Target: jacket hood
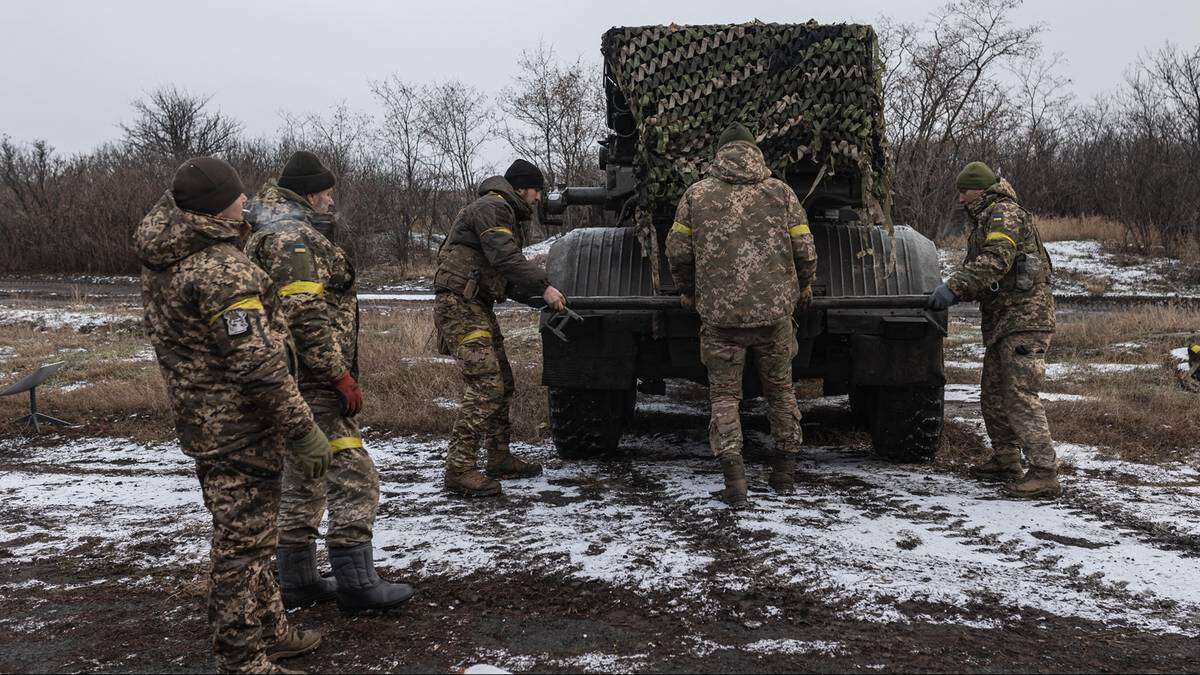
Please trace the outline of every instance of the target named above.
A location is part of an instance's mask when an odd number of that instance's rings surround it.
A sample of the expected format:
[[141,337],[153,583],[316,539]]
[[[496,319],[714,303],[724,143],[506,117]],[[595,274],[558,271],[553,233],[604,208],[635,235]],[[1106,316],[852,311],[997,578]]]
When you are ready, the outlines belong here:
[[134,234],[134,248],[137,256],[145,267],[157,270],[165,269],[183,260],[193,254],[221,242],[236,242],[241,235],[242,222],[179,209],[169,190],[142,220]]
[[268,181],[248,203],[245,212],[247,222],[256,227],[264,225],[284,213],[307,221],[310,215],[316,213],[303,197],[292,191],[281,187],[273,179]]
[[531,208],[518,196],[510,183],[502,176],[493,176],[482,181],[477,191],[479,196],[483,196],[489,193],[495,193],[500,194],[514,211],[517,222],[529,219],[532,214]]
[[980,197],[965,206],[966,210],[972,215],[976,217],[997,201],[1008,200],[1019,202],[1019,198],[1013,186],[1006,179],[999,179],[996,183],[985,189]]
[[735,141],[722,146],[717,152],[714,160],[709,166],[708,175],[730,184],[751,184],[761,182],[771,175],[761,151],[756,145],[746,141]]

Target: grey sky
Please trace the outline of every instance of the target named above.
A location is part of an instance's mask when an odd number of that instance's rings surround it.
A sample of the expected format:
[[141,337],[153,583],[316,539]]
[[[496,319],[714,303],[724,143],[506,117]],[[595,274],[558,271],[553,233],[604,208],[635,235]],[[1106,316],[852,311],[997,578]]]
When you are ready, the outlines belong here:
[[[242,2],[223,0],[202,3],[138,0],[92,2],[5,0],[6,35],[0,43],[0,89],[6,93],[0,112],[0,132],[19,140],[43,138],[65,152],[85,150],[120,135],[117,123],[128,116],[130,101],[146,90],[168,82],[211,95],[218,108],[242,121],[252,134],[270,134],[280,127],[279,111],[323,111],[340,100],[367,111],[373,106],[367,82],[396,72],[411,82],[457,77],[491,92],[503,87],[520,51],[544,39],[563,57],[583,56],[598,62],[600,33],[612,25],[731,22],[749,20],[796,22],[808,20],[870,22],[885,14],[907,21],[918,21],[943,0],[798,2],[778,0],[643,0],[499,2],[428,0],[401,3],[378,0]],[[1050,27],[1045,42],[1050,51],[1063,51],[1075,93],[1085,99],[1111,89],[1137,55],[1168,40],[1192,47],[1200,38],[1200,3],[1190,0],[1141,0],[1134,2],[1031,0],[1019,11],[1022,22],[1044,21]]]

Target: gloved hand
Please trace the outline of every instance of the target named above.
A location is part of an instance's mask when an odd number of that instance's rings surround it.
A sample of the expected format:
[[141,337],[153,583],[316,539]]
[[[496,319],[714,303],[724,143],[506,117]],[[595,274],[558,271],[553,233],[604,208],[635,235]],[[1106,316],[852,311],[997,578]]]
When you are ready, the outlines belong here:
[[687,293],[681,293],[680,297],[680,301],[683,308],[689,310],[695,310],[695,299],[694,295]]
[[325,434],[315,425],[304,435],[298,438],[288,440],[286,445],[303,471],[305,476],[310,479],[319,479],[325,476],[332,458],[332,448]]
[[349,371],[347,371],[333,381],[333,385],[337,391],[342,400],[343,413],[347,416],[352,417],[358,414],[361,410],[363,403],[363,394],[360,387]]
[[800,309],[808,309],[812,302],[813,296],[811,285],[804,287],[800,292],[797,302],[797,307]]
[[946,283],[943,283],[934,289],[928,301],[927,308],[934,310],[944,310],[958,303],[959,299]]

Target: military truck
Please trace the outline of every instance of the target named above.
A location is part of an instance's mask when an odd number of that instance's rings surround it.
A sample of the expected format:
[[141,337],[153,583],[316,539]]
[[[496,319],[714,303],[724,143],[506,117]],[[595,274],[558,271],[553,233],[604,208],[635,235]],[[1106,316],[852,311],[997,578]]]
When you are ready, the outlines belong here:
[[[794,378],[821,378],[825,395],[846,395],[855,419],[870,430],[876,453],[902,462],[926,459],[935,453],[943,423],[943,344],[947,315],[924,310],[924,296],[941,281],[935,245],[910,227],[893,227],[890,221],[891,159],[884,132],[881,68],[874,29],[864,25],[772,24],[758,22],[735,25],[613,27],[602,40],[609,134],[598,153],[605,185],[550,190],[539,209],[544,220],[551,221],[575,205],[605,208],[615,226],[571,230],[551,247],[547,263],[550,280],[569,297],[579,321],[542,313],[543,382],[549,389],[550,434],[559,454],[567,459],[611,455],[634,414],[637,393],[663,394],[670,377],[705,383],[706,373],[699,356],[699,316],[682,308],[665,260],[664,243],[679,198],[686,187],[703,176],[722,129],[739,121],[754,132],[773,174],[791,185],[806,207],[819,258],[812,308],[794,315],[800,349],[793,363]],[[746,364],[746,396],[761,394],[752,364]]]

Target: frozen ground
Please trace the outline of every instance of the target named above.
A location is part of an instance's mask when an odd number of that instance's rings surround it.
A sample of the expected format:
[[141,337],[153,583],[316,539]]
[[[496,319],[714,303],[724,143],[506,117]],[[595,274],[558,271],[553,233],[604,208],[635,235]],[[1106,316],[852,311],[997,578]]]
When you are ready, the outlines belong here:
[[[1119,255],[1106,252],[1100,243],[1095,241],[1058,241],[1045,244],[1054,266],[1053,291],[1058,296],[1088,296],[1103,295],[1126,296],[1200,296],[1200,286],[1180,284],[1172,279],[1181,272],[1181,262],[1171,259],[1133,254]],[[943,278],[949,275],[961,260],[965,252],[939,249]]]

